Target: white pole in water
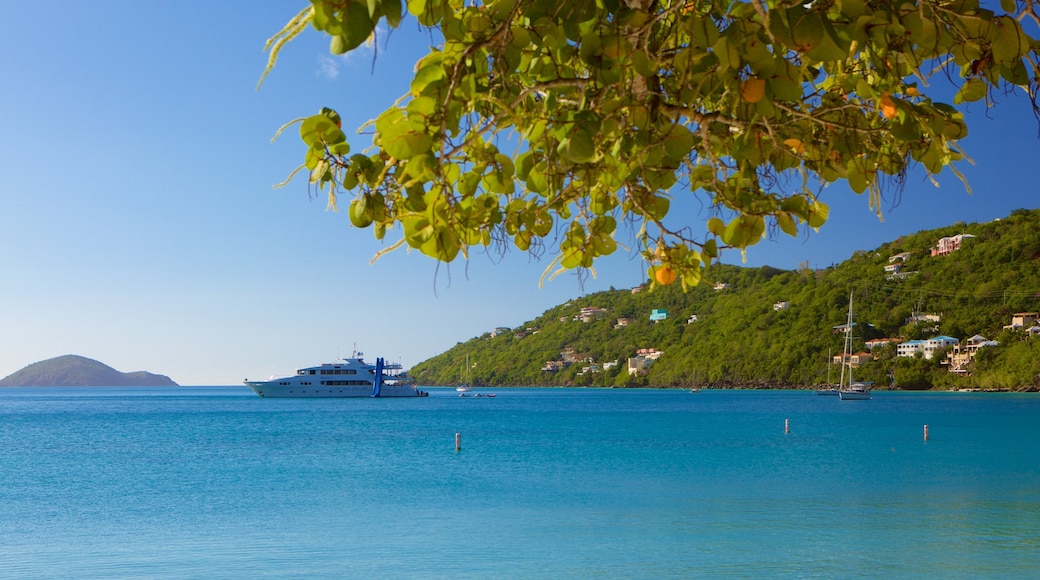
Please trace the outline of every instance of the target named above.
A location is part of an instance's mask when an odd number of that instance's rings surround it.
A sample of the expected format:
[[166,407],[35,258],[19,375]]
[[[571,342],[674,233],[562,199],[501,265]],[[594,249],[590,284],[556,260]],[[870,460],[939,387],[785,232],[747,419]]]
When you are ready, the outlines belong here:
[[923,432],[923,437],[924,441],[928,441],[929,438],[928,425],[924,425]]
[[789,433],[790,432],[789,425],[789,419],[785,419],[785,433]]
[[461,449],[461,434],[457,432],[455,435],[455,445],[456,451],[462,450]]

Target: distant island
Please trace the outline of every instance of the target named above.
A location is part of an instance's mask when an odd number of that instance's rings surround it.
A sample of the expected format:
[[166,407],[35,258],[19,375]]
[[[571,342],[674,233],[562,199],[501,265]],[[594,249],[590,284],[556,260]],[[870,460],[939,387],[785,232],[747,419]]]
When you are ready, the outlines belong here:
[[120,372],[98,361],[77,355],[65,355],[31,364],[0,380],[0,387],[37,386],[85,387],[104,386],[179,386],[167,376],[143,371],[129,372]]

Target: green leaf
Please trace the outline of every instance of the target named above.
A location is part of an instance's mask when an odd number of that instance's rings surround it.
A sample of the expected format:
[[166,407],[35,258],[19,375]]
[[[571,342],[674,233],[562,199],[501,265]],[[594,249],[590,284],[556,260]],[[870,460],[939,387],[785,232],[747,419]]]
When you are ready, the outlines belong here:
[[800,102],[803,97],[802,85],[785,76],[775,75],[766,79],[767,86],[775,99],[786,101]]
[[367,5],[357,2],[350,2],[347,6],[342,17],[343,27],[343,33],[335,38],[340,39],[341,44],[338,48],[342,49],[338,54],[352,50],[367,40],[374,28],[374,24],[370,16]]
[[300,130],[300,134],[302,141],[310,147],[321,146],[325,144],[341,142],[345,140],[345,136],[338,126],[327,116],[319,114],[307,118],[301,123]]
[[725,230],[726,225],[722,220],[717,217],[713,217],[708,220],[707,224],[707,228],[709,232],[716,236],[722,237]]
[[985,97],[987,92],[987,85],[984,80],[977,78],[971,78],[967,80],[954,97],[954,103],[959,104],[977,101]]
[[1019,59],[1030,51],[1029,40],[1022,30],[1020,24],[1015,19],[1008,16],[1003,16],[994,19],[995,30],[991,42],[993,58],[997,64],[1007,64]]
[[569,137],[561,141],[557,151],[567,159],[575,163],[586,163],[592,160],[595,155],[595,148],[592,138],[586,131],[578,129],[572,132]]
[[776,215],[777,222],[783,232],[793,237],[798,237],[798,230],[797,226],[789,213],[785,212],[778,212]]
[[809,206],[809,213],[807,221],[808,225],[813,228],[819,228],[827,221],[829,214],[829,206],[817,200]]
[[401,0],[382,0],[381,10],[386,19],[388,25],[392,28],[397,28],[401,21],[403,9]]

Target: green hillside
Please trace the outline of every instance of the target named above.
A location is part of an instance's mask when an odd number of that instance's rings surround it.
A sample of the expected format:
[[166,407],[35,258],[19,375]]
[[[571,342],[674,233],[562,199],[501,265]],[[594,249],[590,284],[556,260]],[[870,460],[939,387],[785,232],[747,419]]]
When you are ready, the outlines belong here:
[[[870,251],[861,251],[841,264],[822,270],[713,266],[702,284],[684,293],[677,285],[634,293],[629,288],[591,294],[556,307],[517,328],[476,337],[415,366],[411,372],[424,384],[451,384],[461,379],[467,353],[471,359],[473,383],[489,385],[689,386],[807,387],[828,381],[828,354],[841,354],[843,335],[833,330],[846,321],[850,290],[854,294],[856,326],[854,352],[866,351],[865,340],[891,337],[902,341],[948,335],[962,341],[977,334],[1001,344],[983,348],[962,374],[951,373],[941,362],[946,352],[931,357],[897,357],[895,343],[871,349],[874,358],[857,370],[857,379],[874,381],[878,387],[910,389],[941,388],[1036,389],[1040,380],[1040,336],[1029,340],[1026,330],[1005,330],[1015,313],[1040,311],[1040,210],[1017,210],[1006,218],[987,223],[957,224],[900,238]],[[629,377],[626,361],[641,349],[664,351],[641,375]],[[961,248],[943,257],[929,255],[939,239],[965,234]],[[586,322],[575,319],[584,307],[598,307],[607,312]],[[649,320],[652,309],[666,309],[668,317],[656,323]],[[908,322],[914,314],[938,315],[939,321]],[[594,367],[617,360],[619,365],[596,372]],[[558,370],[542,371],[549,361],[560,361]],[[627,326],[617,327],[618,318],[629,318]],[[729,287],[715,290],[716,283],[725,283]]]

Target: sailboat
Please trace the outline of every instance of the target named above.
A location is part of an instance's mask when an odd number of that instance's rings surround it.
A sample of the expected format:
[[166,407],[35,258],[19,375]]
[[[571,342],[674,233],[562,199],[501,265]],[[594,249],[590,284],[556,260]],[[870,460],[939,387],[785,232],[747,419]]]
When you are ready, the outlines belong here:
[[[842,360],[842,369],[838,389],[838,394],[841,400],[867,400],[871,398],[870,389],[871,383],[865,382],[857,382],[853,380],[852,366],[851,362],[852,346],[853,311],[853,292],[850,290],[849,308],[845,334],[844,346]],[[846,381],[846,367],[848,380]]]
[[465,383],[461,383],[456,387],[456,391],[463,393],[467,392],[471,390],[471,386],[469,374],[470,370],[469,356],[467,353],[466,358],[466,379]]
[[818,389],[814,392],[818,395],[838,396],[839,392],[838,388],[831,381],[831,363],[832,359],[831,352],[828,350],[828,369],[826,386],[824,388]]

